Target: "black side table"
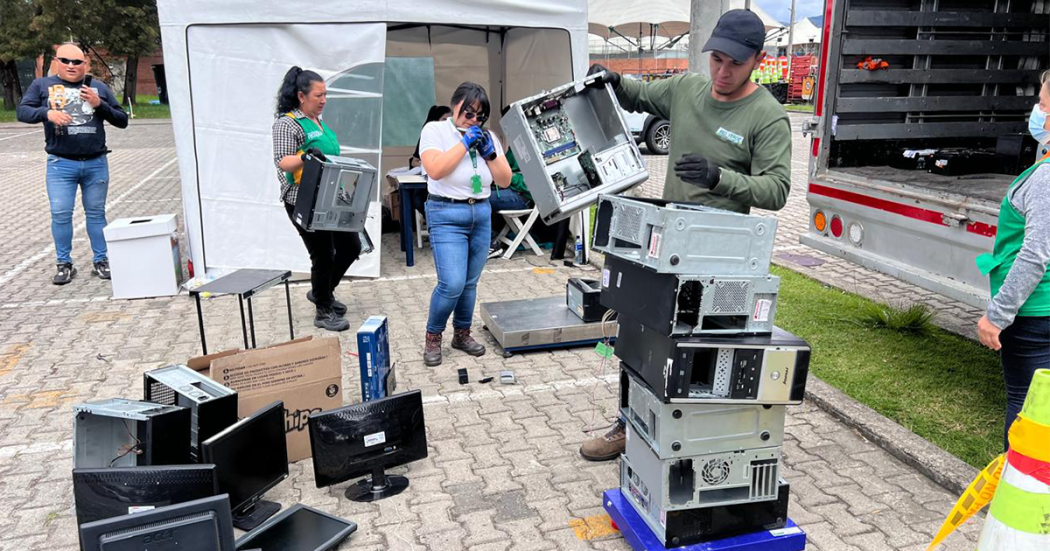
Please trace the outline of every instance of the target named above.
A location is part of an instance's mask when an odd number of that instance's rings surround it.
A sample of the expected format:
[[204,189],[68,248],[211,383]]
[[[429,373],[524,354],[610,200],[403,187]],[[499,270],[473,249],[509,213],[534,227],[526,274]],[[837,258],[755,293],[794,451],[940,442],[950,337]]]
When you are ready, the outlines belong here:
[[[294,336],[289,281],[292,271],[249,269],[241,269],[222,277],[189,292],[195,299],[202,345],[203,355],[207,355],[207,349],[200,294],[209,293],[216,295],[238,295],[245,349],[256,348],[256,339],[252,303],[252,297],[267,289],[283,282],[285,287],[289,324],[290,338],[294,341]],[[244,304],[246,300],[248,305],[248,314],[246,320]],[[249,347],[249,329],[252,341]]]

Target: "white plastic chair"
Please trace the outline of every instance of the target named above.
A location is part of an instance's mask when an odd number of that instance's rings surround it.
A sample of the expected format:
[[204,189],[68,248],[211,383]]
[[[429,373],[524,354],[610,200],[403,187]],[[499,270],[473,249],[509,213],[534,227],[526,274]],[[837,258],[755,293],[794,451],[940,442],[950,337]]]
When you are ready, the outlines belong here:
[[[497,212],[506,220],[505,226],[497,236],[497,240],[507,246],[507,250],[503,255],[504,260],[511,258],[523,241],[539,256],[543,255],[542,250],[534,240],[529,233],[531,228],[538,218],[539,213],[537,208],[523,210],[505,210]],[[511,231],[516,232],[513,240],[508,237]],[[525,218],[524,223],[521,218]]]
[[424,219],[418,210],[412,209],[415,216],[415,220],[417,248],[423,249],[423,237],[426,236],[429,240],[429,231],[425,227]]

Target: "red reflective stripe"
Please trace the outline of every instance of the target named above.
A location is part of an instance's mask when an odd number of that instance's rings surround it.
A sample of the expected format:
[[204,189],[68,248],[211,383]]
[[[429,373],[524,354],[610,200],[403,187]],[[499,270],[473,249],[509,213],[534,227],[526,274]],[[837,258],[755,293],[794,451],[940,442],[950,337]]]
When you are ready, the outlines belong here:
[[832,23],[832,15],[834,0],[826,0],[825,5],[825,12],[823,30],[823,40],[821,48],[820,74],[820,78],[818,83],[817,98],[815,105],[815,114],[818,118],[823,114],[824,86],[825,78],[828,68],[827,61],[830,48],[830,34]]
[[857,193],[811,183],[809,188],[809,192],[817,195],[821,195],[873,208],[940,225],[946,226],[942,213]]
[[1016,470],[1045,484],[1050,485],[1050,464],[1024,455],[1011,449],[1008,452],[1008,462]]
[[815,136],[812,140],[812,155],[815,159],[819,154],[820,142],[820,138]]
[[969,232],[988,237],[995,237],[998,227],[979,222],[973,222],[966,225],[966,230]]

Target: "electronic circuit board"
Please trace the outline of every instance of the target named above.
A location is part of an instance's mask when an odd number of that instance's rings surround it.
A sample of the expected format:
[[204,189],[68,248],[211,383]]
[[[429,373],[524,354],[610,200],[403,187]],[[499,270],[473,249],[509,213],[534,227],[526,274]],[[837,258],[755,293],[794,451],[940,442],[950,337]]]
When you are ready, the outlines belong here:
[[581,150],[576,138],[575,133],[562,107],[562,101],[558,99],[553,99],[534,107],[527,112],[527,117],[530,127],[542,153],[545,163],[549,165],[578,154]]

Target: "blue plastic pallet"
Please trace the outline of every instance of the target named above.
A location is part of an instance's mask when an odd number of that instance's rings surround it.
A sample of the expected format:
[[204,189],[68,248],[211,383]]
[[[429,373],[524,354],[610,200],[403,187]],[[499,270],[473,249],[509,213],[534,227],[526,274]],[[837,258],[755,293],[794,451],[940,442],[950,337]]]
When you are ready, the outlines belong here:
[[[672,548],[675,551],[803,551],[806,546],[806,535],[790,518],[786,524],[785,528],[771,532],[764,531],[718,540]],[[620,489],[610,489],[603,493],[603,505],[632,549],[636,551],[667,551],[643,519],[621,493]]]

